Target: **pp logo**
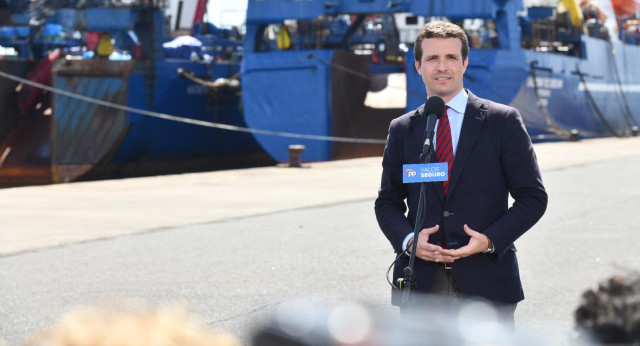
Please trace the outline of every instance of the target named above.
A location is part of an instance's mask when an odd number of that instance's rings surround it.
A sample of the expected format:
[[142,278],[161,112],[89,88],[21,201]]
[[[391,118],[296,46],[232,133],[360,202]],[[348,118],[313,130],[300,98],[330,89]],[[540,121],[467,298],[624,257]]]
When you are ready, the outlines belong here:
[[405,172],[405,176],[411,178],[411,177],[415,177],[416,175],[417,174],[415,169],[407,169]]

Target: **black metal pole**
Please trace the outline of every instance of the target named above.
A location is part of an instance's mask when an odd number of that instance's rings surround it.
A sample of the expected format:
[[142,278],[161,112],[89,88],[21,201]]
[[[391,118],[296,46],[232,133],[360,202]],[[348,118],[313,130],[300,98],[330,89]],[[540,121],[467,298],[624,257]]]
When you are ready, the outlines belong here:
[[[414,266],[416,255],[418,236],[421,230],[424,219],[426,208],[425,209],[426,189],[426,182],[422,182],[421,185],[418,206],[418,210],[414,227],[414,233],[410,256],[409,265],[404,268],[404,279],[402,289],[403,290],[402,303],[401,303],[403,307],[409,307],[412,297],[412,293],[415,288],[415,283]],[[434,148],[432,144],[433,138],[433,132],[427,132],[425,143],[423,147],[423,152],[420,156],[421,163],[426,164],[430,163],[433,155],[434,155]]]

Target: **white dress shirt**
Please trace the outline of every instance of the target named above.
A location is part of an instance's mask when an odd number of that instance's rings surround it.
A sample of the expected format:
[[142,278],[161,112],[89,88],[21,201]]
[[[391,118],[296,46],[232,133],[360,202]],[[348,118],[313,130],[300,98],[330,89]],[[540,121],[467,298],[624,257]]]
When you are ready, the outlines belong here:
[[[449,107],[447,114],[449,119],[451,132],[453,152],[454,152],[454,158],[457,151],[457,145],[459,140],[462,124],[467,103],[468,99],[468,95],[463,88],[457,95],[445,104]],[[433,142],[437,144],[437,129],[439,125],[440,121],[439,119],[436,126],[436,133]],[[438,148],[434,146],[435,150]]]

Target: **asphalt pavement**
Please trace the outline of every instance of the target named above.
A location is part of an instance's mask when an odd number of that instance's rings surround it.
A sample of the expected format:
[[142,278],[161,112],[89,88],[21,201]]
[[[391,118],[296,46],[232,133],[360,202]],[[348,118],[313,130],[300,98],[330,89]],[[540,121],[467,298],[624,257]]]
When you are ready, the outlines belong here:
[[[237,335],[243,342],[282,303],[303,298],[326,303],[359,302],[376,313],[394,315],[397,311],[389,305],[389,288],[384,275],[393,258],[388,244],[375,222],[373,206],[380,175],[380,157],[311,164],[301,169],[272,167],[230,171],[6,189],[0,191],[0,338],[12,346],[57,320],[64,311],[79,306],[106,304],[123,299],[134,299],[154,305],[185,304],[210,327]],[[573,342],[573,313],[583,291],[612,275],[639,270],[640,216],[640,138],[612,139],[535,144],[549,198],[549,207],[543,219],[516,243],[526,299],[516,308],[517,331],[544,335],[559,346]]]

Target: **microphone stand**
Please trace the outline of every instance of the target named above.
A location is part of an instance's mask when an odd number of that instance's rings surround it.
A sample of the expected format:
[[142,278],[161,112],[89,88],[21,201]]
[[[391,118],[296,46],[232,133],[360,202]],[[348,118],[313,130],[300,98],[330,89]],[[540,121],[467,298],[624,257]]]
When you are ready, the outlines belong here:
[[[414,229],[414,233],[412,245],[412,249],[410,255],[409,265],[404,268],[403,272],[405,276],[403,282],[402,288],[403,292],[401,305],[405,307],[410,307],[412,293],[415,288],[414,264],[416,256],[418,236],[421,230],[424,219],[426,208],[425,209],[426,189],[426,182],[422,182],[421,184],[417,214]],[[431,162],[434,152],[433,142],[435,123],[438,118],[435,114],[429,114],[428,119],[425,136],[425,142],[423,146],[423,151],[420,157],[420,163],[427,164]]]

